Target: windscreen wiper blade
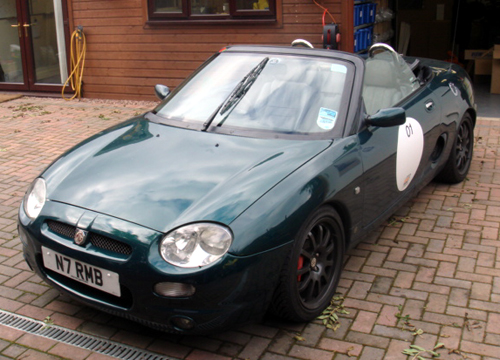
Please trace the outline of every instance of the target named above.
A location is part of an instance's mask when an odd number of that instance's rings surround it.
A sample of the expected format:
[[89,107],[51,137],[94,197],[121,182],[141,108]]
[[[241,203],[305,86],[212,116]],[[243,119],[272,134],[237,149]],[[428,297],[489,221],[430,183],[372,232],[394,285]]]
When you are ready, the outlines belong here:
[[231,94],[226,101],[224,106],[220,110],[220,114],[222,115],[230,109],[234,105],[241,100],[253,84],[264,68],[269,60],[267,56],[253,69],[246,75],[240,83]]
[[[231,109],[234,108],[245,95],[263,70],[269,60],[269,57],[266,57],[245,76],[238,84],[235,88],[230,94],[224,102],[213,112],[209,118],[203,125],[203,130],[201,131],[206,131],[218,114],[222,115]],[[224,120],[218,125],[222,125],[225,119]]]

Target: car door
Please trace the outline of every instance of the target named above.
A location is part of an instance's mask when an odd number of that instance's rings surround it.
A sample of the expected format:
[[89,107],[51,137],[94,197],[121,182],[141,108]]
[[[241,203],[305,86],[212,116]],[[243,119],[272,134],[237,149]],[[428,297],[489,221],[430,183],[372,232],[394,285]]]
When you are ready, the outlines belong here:
[[[363,165],[364,213],[364,226],[368,227],[379,220],[392,214],[401,203],[406,200],[414,185],[420,178],[419,170],[422,159],[425,141],[424,135],[428,128],[422,125],[424,117],[419,107],[425,108],[425,99],[415,95],[422,91],[417,79],[412,74],[411,70],[400,56],[390,51],[384,51],[368,58],[365,63],[365,74],[363,88],[363,97],[366,110],[365,117],[376,113],[381,109],[396,107],[402,107],[406,112],[406,123],[399,126],[381,127],[370,125],[363,125],[358,135]],[[436,100],[433,100],[435,107],[433,111],[437,108]]]

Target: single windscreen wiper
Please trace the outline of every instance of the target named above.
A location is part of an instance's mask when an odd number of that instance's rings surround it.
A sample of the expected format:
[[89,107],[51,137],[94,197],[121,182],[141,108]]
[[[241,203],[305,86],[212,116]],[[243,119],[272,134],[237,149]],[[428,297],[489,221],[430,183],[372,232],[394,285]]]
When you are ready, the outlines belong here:
[[[209,118],[203,125],[202,131],[206,131],[218,114],[222,115],[235,107],[248,91],[262,71],[266,65],[269,60],[269,57],[266,57],[244,77],[230,94],[224,102],[213,112]],[[220,127],[225,120],[224,118],[219,124]]]

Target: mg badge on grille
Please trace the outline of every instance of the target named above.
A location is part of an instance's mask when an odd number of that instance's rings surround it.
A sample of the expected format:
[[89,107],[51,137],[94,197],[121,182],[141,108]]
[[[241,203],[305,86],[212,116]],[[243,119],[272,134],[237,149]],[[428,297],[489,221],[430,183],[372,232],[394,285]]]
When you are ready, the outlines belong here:
[[77,229],[76,234],[75,232],[74,240],[75,244],[82,246],[83,246],[87,238],[88,233],[89,232],[81,229]]

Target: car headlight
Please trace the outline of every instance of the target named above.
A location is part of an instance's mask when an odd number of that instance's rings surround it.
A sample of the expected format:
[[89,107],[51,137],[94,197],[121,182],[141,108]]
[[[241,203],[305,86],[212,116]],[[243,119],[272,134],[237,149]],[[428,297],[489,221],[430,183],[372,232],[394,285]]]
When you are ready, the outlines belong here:
[[27,191],[24,198],[24,210],[26,214],[29,218],[33,220],[37,218],[41,211],[45,203],[46,199],[46,185],[44,179],[38,177],[30,186]]
[[232,235],[229,229],[223,226],[211,223],[197,223],[184,226],[170,232],[162,240],[160,246],[160,252],[164,260],[171,264],[181,267],[188,268],[201,267],[213,263],[227,253],[232,241]]

